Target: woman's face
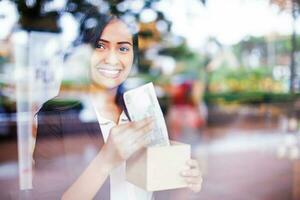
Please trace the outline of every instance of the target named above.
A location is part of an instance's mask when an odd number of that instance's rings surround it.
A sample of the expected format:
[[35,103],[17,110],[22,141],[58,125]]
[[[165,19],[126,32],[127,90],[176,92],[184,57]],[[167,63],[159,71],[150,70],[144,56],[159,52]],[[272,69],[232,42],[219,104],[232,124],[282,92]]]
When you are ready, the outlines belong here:
[[133,40],[132,35],[126,24],[120,20],[114,19],[107,24],[92,55],[91,62],[91,74],[92,83],[103,88],[107,89],[111,89],[115,88],[121,84],[128,76],[132,67],[134,54],[133,49]]

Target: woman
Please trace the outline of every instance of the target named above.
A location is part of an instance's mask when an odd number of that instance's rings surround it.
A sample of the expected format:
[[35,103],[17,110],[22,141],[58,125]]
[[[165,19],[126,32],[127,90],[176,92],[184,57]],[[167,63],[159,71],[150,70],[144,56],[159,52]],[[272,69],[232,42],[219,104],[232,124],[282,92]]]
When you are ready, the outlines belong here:
[[[47,102],[38,113],[38,122],[37,143],[35,153],[37,168],[43,169],[48,169],[54,173],[61,171],[62,176],[57,180],[50,175],[46,176],[56,180],[51,180],[46,184],[61,182],[63,190],[62,199],[92,199],[99,196],[100,199],[105,198],[98,193],[105,188],[105,181],[110,175],[110,199],[152,199],[152,193],[144,191],[126,182],[125,177],[125,161],[135,152],[142,148],[146,147],[150,142],[146,136],[150,133],[153,128],[153,119],[149,118],[136,122],[130,122],[127,117],[124,109],[116,100],[118,87],[125,81],[129,74],[136,56],[135,51],[137,47],[136,38],[126,23],[116,17],[111,16],[102,21],[106,23],[101,23],[102,27],[94,29],[98,31],[97,34],[92,34],[91,40],[95,47],[91,56],[90,73],[91,81],[89,91],[90,98],[98,121],[98,128],[96,124],[91,128],[84,125],[77,119],[78,114],[72,107],[63,105],[57,106]],[[51,153],[61,155],[66,153],[68,147],[66,139],[68,135],[74,135],[75,129],[83,132],[88,131],[92,141],[98,146],[96,155],[86,164],[81,166],[81,170],[67,168],[63,169],[66,165],[70,166],[71,159],[63,159],[61,167],[53,166]],[[188,184],[190,189],[196,192],[200,190],[202,180],[198,164],[195,160],[187,160],[187,169],[180,174],[184,177]],[[54,147],[57,153],[53,153],[53,147],[49,147],[42,141],[42,137],[51,138],[55,138],[61,141]],[[70,171],[77,171],[72,173],[73,178],[66,180],[62,177],[66,174],[70,174]],[[42,181],[41,176],[37,175],[36,186],[38,188]],[[73,168],[80,163],[73,162]]]

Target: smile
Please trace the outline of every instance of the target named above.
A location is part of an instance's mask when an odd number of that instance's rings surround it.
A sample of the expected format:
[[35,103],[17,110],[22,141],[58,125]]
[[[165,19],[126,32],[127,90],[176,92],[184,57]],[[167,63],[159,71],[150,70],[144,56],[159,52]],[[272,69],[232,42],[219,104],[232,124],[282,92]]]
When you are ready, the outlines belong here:
[[99,68],[97,69],[99,73],[105,77],[110,78],[116,78],[120,75],[121,71],[121,69],[111,69]]

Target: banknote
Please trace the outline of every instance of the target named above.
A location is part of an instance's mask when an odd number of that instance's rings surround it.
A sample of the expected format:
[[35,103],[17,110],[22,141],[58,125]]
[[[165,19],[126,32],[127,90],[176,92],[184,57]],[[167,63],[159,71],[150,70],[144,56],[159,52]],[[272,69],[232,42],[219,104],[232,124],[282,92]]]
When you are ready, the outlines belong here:
[[155,119],[155,123],[154,130],[149,134],[149,138],[151,142],[149,146],[162,146],[170,144],[168,136],[168,132],[162,111],[157,98],[154,87],[152,83],[148,83],[139,87],[128,91],[124,93],[124,100],[129,116],[132,121],[138,121],[151,116]]

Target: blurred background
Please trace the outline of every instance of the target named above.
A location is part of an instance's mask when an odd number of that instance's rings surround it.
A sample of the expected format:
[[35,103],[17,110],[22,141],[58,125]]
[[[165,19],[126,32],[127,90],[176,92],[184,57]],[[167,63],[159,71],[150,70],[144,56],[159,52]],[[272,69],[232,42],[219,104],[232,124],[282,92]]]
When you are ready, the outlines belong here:
[[[72,101],[72,96],[84,96],[87,90],[87,78],[82,71],[83,66],[88,66],[88,51],[84,46],[83,33],[93,26],[93,18],[86,18],[87,13],[105,13],[110,12],[123,15],[125,19],[136,24],[139,31],[139,64],[124,85],[125,90],[151,81],[155,84],[157,96],[165,116],[170,139],[192,144],[192,155],[200,162],[204,180],[202,191],[196,195],[184,189],[165,192],[165,199],[175,199],[232,200],[236,199],[267,200],[292,200],[300,199],[300,12],[300,0],[292,0],[149,0],[0,0],[0,184],[0,199],[18,199],[23,197],[18,193],[31,188],[32,165],[31,156],[34,146],[36,124],[35,115],[43,103],[57,95],[58,90],[66,97],[66,101]],[[84,104],[78,108],[78,112],[84,112]]]

